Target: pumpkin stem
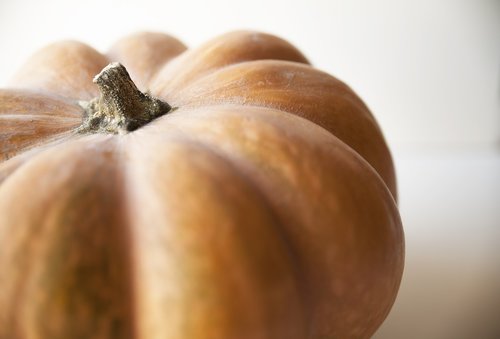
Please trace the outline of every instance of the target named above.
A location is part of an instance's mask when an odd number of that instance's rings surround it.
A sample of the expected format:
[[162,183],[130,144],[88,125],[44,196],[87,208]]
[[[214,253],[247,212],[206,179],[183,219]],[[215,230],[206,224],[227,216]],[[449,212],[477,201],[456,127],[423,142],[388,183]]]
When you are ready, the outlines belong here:
[[132,131],[148,123],[154,119],[167,113],[171,110],[171,106],[161,100],[139,90],[131,79],[125,67],[119,63],[115,62],[108,65],[96,76],[93,81],[99,88],[101,96],[83,104],[85,111],[83,122],[78,131],[84,133],[92,132],[96,133],[103,132],[107,133],[120,134]]

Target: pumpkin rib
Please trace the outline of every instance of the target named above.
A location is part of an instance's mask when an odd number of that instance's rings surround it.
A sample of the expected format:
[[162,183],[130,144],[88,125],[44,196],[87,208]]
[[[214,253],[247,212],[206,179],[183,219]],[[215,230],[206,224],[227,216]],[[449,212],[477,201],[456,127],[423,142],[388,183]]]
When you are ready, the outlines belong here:
[[27,120],[28,122],[32,122],[35,120],[55,120],[65,122],[77,123],[81,123],[81,117],[78,118],[74,117],[56,117],[52,114],[31,114],[27,113],[19,114],[0,114],[0,120],[13,121],[20,121]]
[[62,41],[50,45],[40,50],[30,57],[17,74],[15,74],[8,85],[13,88],[21,88],[34,89],[50,93],[54,93],[67,98],[75,100],[91,100],[99,94],[96,88],[92,82],[94,75],[96,74],[109,63],[107,57],[86,44],[75,41]]
[[[302,72],[311,74],[306,75],[303,80],[308,81],[312,78],[312,83],[303,84],[306,89],[319,88],[326,92],[334,92],[333,95],[340,96],[364,115],[375,123],[375,118],[361,99],[343,82],[327,73],[316,69],[308,65],[304,65],[296,62],[276,60],[250,60],[224,66],[197,79],[178,91],[175,96],[170,95],[173,105],[200,106],[211,103],[203,101],[210,92],[206,91],[232,91],[243,88],[247,94],[256,89],[250,86],[258,86],[257,89],[271,92],[276,91],[285,93],[294,89],[292,86],[294,77]],[[274,84],[266,78],[271,74],[285,77],[287,84],[281,84],[282,79],[278,79],[279,83]],[[290,96],[289,100],[300,101],[300,93],[305,93],[302,87],[302,92],[297,91]],[[266,106],[271,103],[263,101],[262,106],[286,111],[290,108]],[[248,101],[243,100],[232,103],[246,105]],[[157,93],[161,97],[168,97],[166,93]],[[326,90],[321,87],[326,85],[333,88]],[[318,98],[322,96],[315,92],[312,96]],[[214,81],[218,86],[222,81],[222,87],[213,86]],[[262,93],[257,92],[254,97],[258,97]],[[194,94],[189,92],[194,90],[199,90]],[[187,97],[183,102],[179,97]],[[236,77],[240,82],[234,83]],[[322,81],[313,82],[317,78]],[[232,74],[242,72],[236,76]],[[221,99],[226,100],[225,95]],[[198,103],[195,99],[201,99]],[[377,129],[381,128],[376,124]]]
[[295,263],[293,273],[297,283],[301,303],[306,325],[306,333],[310,333],[310,320],[308,314],[311,310],[311,301],[308,296],[305,279],[303,278],[304,274],[303,264],[300,259],[297,248],[290,238],[283,221],[274,210],[274,205],[269,197],[268,193],[260,181],[255,179],[255,165],[246,158],[240,156],[235,152],[231,152],[217,144],[212,142],[208,142],[204,139],[182,131],[175,131],[181,134],[183,139],[191,143],[201,146],[205,149],[215,154],[233,167],[243,180],[247,182],[247,185],[255,190],[265,209],[272,217],[274,222],[272,224],[275,228],[279,237],[284,244],[289,255]]
[[72,133],[64,133],[62,134],[56,135],[51,138],[45,140],[37,141],[36,145],[32,145],[32,147],[27,147],[20,150],[15,154],[1,161],[0,162],[0,187],[4,181],[18,169],[33,158],[38,154],[47,151],[56,146],[70,140],[75,140],[84,135],[80,136]]
[[55,94],[50,93],[24,89],[0,89],[0,116],[9,114],[12,115],[50,115],[62,118],[81,118],[83,108],[73,101]]
[[[30,338],[39,337],[59,339],[71,337],[114,338],[132,338],[131,312],[134,308],[131,304],[128,273],[126,236],[122,231],[122,225],[125,220],[121,212],[120,173],[112,159],[108,156],[112,151],[105,145],[111,139],[107,136],[92,136],[56,147],[36,157],[0,186],[0,231],[1,253],[0,260],[6,279],[0,279],[0,338]],[[17,188],[21,185],[30,191],[30,199],[23,199],[26,192]]]
[[21,154],[23,155],[19,155],[12,158],[6,161],[0,163],[0,188],[4,181],[18,169],[28,161],[31,157],[32,156],[27,156],[26,153]]
[[323,127],[346,143],[368,161],[382,177],[397,201],[397,187],[394,166],[390,152],[381,130],[371,113],[363,102],[346,84],[330,75],[306,65],[287,61],[257,60],[228,66],[209,74],[183,89],[169,94],[159,92],[157,96],[165,98],[172,105],[178,107],[198,107],[230,103],[235,105],[268,107],[291,113],[307,119]]
[[[78,125],[70,124],[68,126],[59,130],[54,133],[46,133],[44,137],[39,131],[33,131],[41,134],[30,134],[28,130],[24,135],[20,133],[16,133],[10,136],[6,133],[0,133],[0,138],[2,138],[2,145],[0,151],[0,166],[5,162],[15,157],[20,154],[23,154],[34,149],[42,149],[46,146],[50,147],[55,144],[59,144],[66,141],[73,139],[76,135],[72,129]],[[5,127],[7,124],[2,124],[2,120],[0,118],[0,129]],[[43,122],[39,118],[36,123]],[[33,135],[33,139],[29,137]]]
[[[395,263],[386,261],[395,250],[401,253],[402,233],[397,231],[401,226],[394,200],[380,177],[365,160],[325,130],[302,118],[269,109],[253,109],[221,106],[177,112],[154,126],[147,126],[142,130],[159,133],[168,130],[169,124],[225,152],[238,161],[248,161],[255,170],[252,176],[260,179],[269,200],[274,201],[273,207],[282,218],[282,223],[288,226],[287,231],[304,260],[302,267],[309,268],[306,275],[312,284],[308,289],[316,303],[312,329],[313,337],[332,336],[345,338],[370,336],[387,313],[395,296],[401,278],[402,268],[402,257]],[[259,134],[266,129],[262,123],[274,131],[280,131],[282,147],[288,147],[292,155],[302,147],[299,140],[292,140],[291,135],[302,135],[303,141],[307,140],[329,154],[330,159],[304,151],[295,155],[298,163],[291,164],[282,159],[279,149],[272,146],[271,140]],[[306,159],[315,159],[315,167],[322,163],[321,177],[316,179],[312,174],[304,173],[293,175],[286,171],[302,167]],[[339,253],[351,253],[353,257],[348,256],[341,260],[314,252],[330,247],[339,247]],[[358,292],[352,294],[338,293],[336,285],[349,283],[350,279],[360,285]],[[326,200],[322,200],[326,210],[317,208],[313,201],[319,197],[315,190],[324,195]],[[308,179],[301,179],[305,186],[293,190],[294,182],[302,177],[315,181],[305,183]],[[294,203],[284,203],[282,195],[292,195],[296,197]],[[372,206],[370,210],[373,215],[364,215],[363,204]],[[272,171],[277,171],[289,179],[289,183],[284,182]],[[341,218],[337,223],[320,225],[325,220],[335,220]],[[324,273],[332,280],[326,285],[321,277]],[[302,216],[304,224],[297,224],[295,216]],[[352,211],[347,217],[341,205]],[[336,179],[334,173],[340,174],[345,179]],[[342,196],[349,197],[347,201],[337,200]],[[254,122],[259,124],[248,131]],[[363,333],[359,327],[362,323],[364,327]],[[369,275],[362,278],[358,274]],[[377,226],[374,232],[372,223]],[[380,311],[373,314],[372,309]],[[315,231],[307,228],[314,226]],[[331,185],[337,185],[335,190]]]
[[0,166],[4,161],[30,149],[34,148],[60,140],[66,140],[71,137],[72,131],[81,124],[81,117],[83,110],[80,106],[66,99],[52,95],[47,95],[28,90],[0,90]]
[[233,31],[217,37],[207,42],[196,49],[188,50],[183,54],[167,63],[164,66],[152,80],[150,86],[152,93],[159,93],[165,90],[169,90],[173,91],[177,88],[182,88],[182,86],[216,70],[225,66],[251,60],[269,59],[294,61],[306,64],[309,63],[305,56],[294,46],[285,40],[269,34],[252,31]]
[[[176,296],[205,295],[215,288],[217,307],[213,310],[208,309],[200,314],[203,301],[185,302],[191,305],[189,310],[178,309],[177,313],[190,312],[191,321],[201,321],[202,325],[193,323],[185,328],[186,332],[174,332],[174,323],[164,332],[152,331],[140,334],[150,338],[204,337],[212,339],[235,337],[252,339],[283,337],[302,339],[299,318],[283,323],[287,318],[276,318],[275,307],[280,312],[301,312],[301,306],[282,308],[288,304],[293,304],[295,296],[291,295],[285,300],[277,301],[275,306],[263,301],[276,293],[276,282],[264,283],[258,279],[279,274],[292,274],[280,266],[285,259],[286,268],[294,267],[288,248],[279,231],[275,229],[275,219],[258,192],[227,158],[222,157],[210,147],[200,143],[191,136],[176,132],[152,135],[139,130],[126,136],[129,163],[135,170],[127,169],[134,188],[128,195],[133,201],[129,201],[130,211],[137,210],[138,202],[148,197],[150,204],[139,208],[141,215],[130,216],[130,220],[137,225],[134,239],[147,245],[150,253],[167,250],[168,256],[159,254],[141,259],[143,264],[147,262],[148,267],[161,258],[177,258],[180,254],[182,273],[194,269],[201,276],[192,276],[191,281],[199,281],[202,285],[189,293],[178,291]],[[213,319],[211,313],[225,312],[233,310],[229,315],[236,324],[259,313],[259,322],[276,321],[286,334],[282,337],[272,323],[265,326],[268,336],[254,331],[262,326],[234,328],[230,325],[219,327],[231,331],[218,333],[217,318]],[[193,262],[201,259],[205,268],[213,258],[223,267],[214,270],[224,272],[224,281],[218,279],[218,274],[206,279]],[[186,184],[192,189],[183,189],[196,195],[182,198],[184,208],[180,208],[176,192]],[[146,314],[157,314],[159,324],[171,318],[164,313],[146,308]],[[151,274],[163,271],[160,267],[153,266],[149,272],[141,272],[141,280],[146,282]],[[293,279],[281,277],[287,285],[278,289],[291,293],[289,284],[297,282],[293,273]],[[155,296],[155,302],[159,302],[161,293],[147,284],[140,291],[151,291]],[[162,209],[153,213],[154,205],[162,202]],[[270,268],[271,262],[273,273],[258,273]],[[233,290],[239,294],[228,299]],[[155,281],[172,281],[165,277]],[[205,211],[206,216],[199,214],[201,208]],[[174,252],[176,248],[186,254]],[[177,273],[176,278],[187,274]],[[247,299],[247,295],[253,295],[252,300]],[[247,305],[248,309],[241,309],[242,305]],[[160,233],[147,234],[153,230]],[[214,286],[213,278],[219,281]],[[227,207],[230,200],[233,207]],[[169,230],[161,231],[162,226]],[[236,272],[239,277],[234,281]],[[151,149],[147,145],[156,145]],[[207,272],[212,275],[212,268]],[[174,174],[166,175],[165,171]],[[225,185],[229,181],[231,187]]]
[[184,52],[187,48],[181,41],[167,34],[152,32],[140,32],[125,37],[115,42],[106,54],[109,60],[114,61],[118,61],[126,67],[132,79],[141,90],[147,90],[149,81],[158,70],[171,60]]

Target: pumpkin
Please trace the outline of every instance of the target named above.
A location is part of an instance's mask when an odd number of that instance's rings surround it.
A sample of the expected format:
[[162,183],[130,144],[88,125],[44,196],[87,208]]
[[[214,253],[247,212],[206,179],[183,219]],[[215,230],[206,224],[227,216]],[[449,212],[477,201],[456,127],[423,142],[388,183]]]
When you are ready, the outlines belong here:
[[257,32],[240,31],[222,35],[192,50],[176,39],[161,33],[138,33],[119,40],[105,55],[80,42],[68,41],[52,44],[33,55],[0,95],[0,339],[70,338],[231,339],[289,339],[366,338],[372,335],[385,319],[395,299],[402,275],[404,251],[402,227],[397,208],[395,176],[391,156],[379,126],[367,107],[349,87],[332,76],[313,68],[299,50],[280,38]]

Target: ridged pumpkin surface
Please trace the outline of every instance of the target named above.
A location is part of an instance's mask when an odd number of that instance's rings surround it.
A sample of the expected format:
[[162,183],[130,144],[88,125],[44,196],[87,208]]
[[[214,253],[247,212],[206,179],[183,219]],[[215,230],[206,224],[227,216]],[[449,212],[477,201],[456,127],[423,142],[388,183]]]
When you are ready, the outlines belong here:
[[[289,43],[270,35],[252,32],[234,32],[219,37],[195,49],[187,49],[180,41],[160,33],[141,33],[119,40],[106,55],[78,42],[55,43],[36,53],[13,79],[9,89],[0,90],[0,320],[0,339],[120,338],[125,339],[292,339],[369,338],[384,320],[395,299],[403,269],[404,250],[402,229],[395,201],[396,187],[392,160],[379,126],[363,102],[344,83],[310,66],[304,56]],[[123,64],[137,86],[175,107],[172,111],[127,134],[77,133],[84,112],[81,103],[100,96],[92,78],[113,60]]]

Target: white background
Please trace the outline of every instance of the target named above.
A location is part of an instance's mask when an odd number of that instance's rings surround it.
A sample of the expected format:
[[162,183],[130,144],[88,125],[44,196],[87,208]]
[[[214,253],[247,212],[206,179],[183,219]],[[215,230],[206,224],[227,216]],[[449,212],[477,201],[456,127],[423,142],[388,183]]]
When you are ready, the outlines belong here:
[[406,270],[399,296],[392,313],[375,338],[500,338],[500,275],[500,79],[500,0],[348,1],[299,1],[255,0],[244,2],[226,0],[128,1],[0,0],[0,84],[4,85],[12,74],[33,51],[52,41],[71,38],[84,41],[103,51],[120,36],[139,30],[165,31],[194,46],[218,34],[234,29],[247,28],[269,32],[281,36],[299,47],[314,64],[347,82],[364,99],[378,119],[393,150],[399,178],[401,212],[405,227],[407,244]]

